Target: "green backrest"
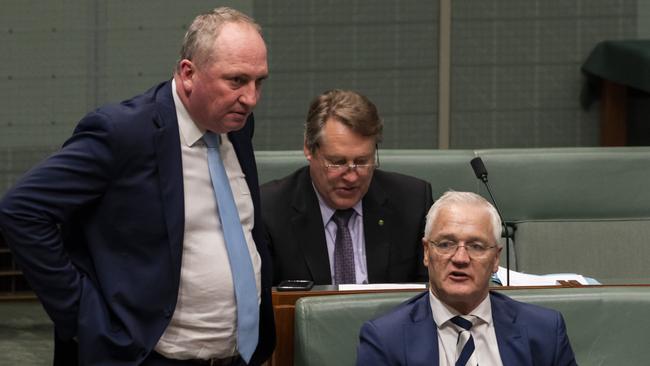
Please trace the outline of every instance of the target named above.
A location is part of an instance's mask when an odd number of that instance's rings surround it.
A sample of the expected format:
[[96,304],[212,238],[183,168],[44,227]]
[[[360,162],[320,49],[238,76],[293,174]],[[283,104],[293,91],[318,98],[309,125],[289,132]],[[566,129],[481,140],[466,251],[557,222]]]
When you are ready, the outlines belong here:
[[489,183],[506,221],[547,220],[609,219],[650,217],[650,192],[648,188],[650,181],[650,147],[629,147],[627,148],[559,148],[537,149],[505,149],[477,150],[476,154],[482,158],[489,172]]
[[628,147],[623,148],[575,148],[478,150],[477,154],[481,156],[489,172],[490,185],[506,220],[516,222],[514,253],[517,270],[530,273],[551,273],[574,272],[592,277],[603,283],[650,283],[650,268],[646,263],[650,253],[650,147]]
[[[598,287],[550,289],[503,290],[505,294],[518,300],[555,309],[563,313],[578,365],[647,365],[647,331],[650,327],[650,317],[644,316],[650,307],[650,287]],[[299,299],[296,304],[294,349],[295,366],[354,365],[360,327],[366,321],[380,315],[418,293],[416,292],[382,293],[307,297]]]
[[[511,248],[511,269],[535,274],[571,272],[583,274],[604,283],[650,283],[650,266],[645,265],[645,259],[650,257],[650,147],[600,148],[495,149],[479,150],[380,150],[380,169],[416,176],[432,183],[434,200],[448,189],[477,192],[490,199],[486,190],[474,174],[468,162],[477,155],[482,158],[489,173],[490,186],[506,221],[516,223],[515,241]],[[256,155],[261,183],[284,177],[307,163],[303,152],[297,151],[258,151]],[[505,249],[501,255],[505,263]]]
[[[475,156],[472,150],[412,150],[390,149],[379,151],[380,169],[414,176],[432,183],[433,197],[438,197],[445,191],[451,189],[459,191],[467,191],[478,192],[479,184],[468,162]],[[256,158],[260,185],[276,178],[282,178],[299,168],[307,165],[307,161],[302,151],[256,151]]]
[[255,154],[258,173],[259,183],[262,184],[275,179],[279,179],[288,175],[299,168],[306,165],[307,161],[302,151],[296,150],[289,151],[256,151]]

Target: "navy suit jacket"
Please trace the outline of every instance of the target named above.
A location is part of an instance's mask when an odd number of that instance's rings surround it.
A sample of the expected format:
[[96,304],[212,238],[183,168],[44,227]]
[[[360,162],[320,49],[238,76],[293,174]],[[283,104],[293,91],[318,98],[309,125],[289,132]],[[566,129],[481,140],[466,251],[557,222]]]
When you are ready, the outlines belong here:
[[[493,319],[500,356],[504,366],[555,366],[576,365],[575,358],[566,331],[565,323],[561,314],[557,311],[516,301],[500,293],[490,292]],[[358,350],[357,365],[362,366],[402,365],[406,366],[425,365],[438,365],[439,359],[437,327],[433,321],[428,291],[409,300],[382,317],[366,322],[361,329]]]
[[[370,283],[413,282],[427,282],[427,273],[422,260],[423,253],[422,242],[426,214],[432,203],[431,185],[423,180],[400,174],[376,170],[366,194],[363,198],[363,220],[368,278]],[[324,227],[318,200],[313,186],[308,167],[303,167],[286,177],[267,183],[261,186],[262,214],[273,259],[274,285],[285,279],[298,279],[313,280],[316,285],[331,284],[331,274]]]
[[[58,347],[74,337],[78,339],[79,363],[85,365],[138,365],[156,344],[168,324],[175,309],[179,287],[184,229],[184,198],[179,131],[170,80],[120,104],[102,107],[84,117],[62,149],[28,172],[5,196],[0,204],[0,227],[27,279],[55,324]],[[260,315],[260,341],[251,364],[258,364],[270,355],[276,342],[270,293],[271,279],[270,257],[264,237],[259,205],[259,191],[252,141],[254,123],[251,117],[243,129],[229,134],[250,190],[255,209],[255,224],[253,234],[262,262],[262,287]],[[77,355],[59,348],[55,350],[55,363],[71,365]]]

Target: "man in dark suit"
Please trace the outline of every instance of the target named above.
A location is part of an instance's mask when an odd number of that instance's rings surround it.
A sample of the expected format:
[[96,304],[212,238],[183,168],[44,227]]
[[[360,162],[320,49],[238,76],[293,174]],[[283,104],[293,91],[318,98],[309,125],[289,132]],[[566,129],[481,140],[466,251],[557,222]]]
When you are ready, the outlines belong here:
[[430,290],[411,299],[387,314],[365,323],[361,329],[357,365],[442,365],[510,365],[563,366],[576,364],[562,316],[557,311],[515,301],[502,294],[489,292],[488,285],[491,274],[497,271],[499,262],[501,222],[495,208],[481,196],[467,192],[447,192],[433,205],[428,214],[424,239],[424,262],[429,272]]
[[[426,273],[422,263],[420,243],[424,227],[424,215],[432,203],[431,187],[429,183],[413,177],[379,170],[378,145],[381,139],[383,126],[375,105],[364,96],[352,91],[333,90],[320,95],[311,103],[305,127],[304,152],[309,164],[284,178],[264,184],[261,188],[262,214],[274,263],[274,284],[291,279],[313,280],[315,284],[373,283],[426,281]],[[338,215],[346,216],[347,223],[338,224]]]
[[[271,278],[270,259],[261,224],[257,175],[252,146],[253,124],[252,110],[258,101],[262,81],[268,75],[266,47],[257,24],[249,17],[230,8],[219,8],[197,17],[188,29],[173,78],[121,104],[102,107],[84,117],[62,149],[26,174],[5,196],[0,204],[0,227],[26,277],[55,325],[55,365],[259,365],[271,355],[275,340],[270,294]],[[223,179],[226,195],[215,193],[210,171],[223,164]],[[248,291],[239,292],[234,276],[238,269],[249,285]],[[229,225],[220,198],[226,196],[233,214]],[[216,149],[208,146],[208,135],[217,141]],[[246,298],[250,311],[238,310]],[[235,234],[238,240],[226,240],[226,232]],[[234,263],[231,247],[240,254]]]

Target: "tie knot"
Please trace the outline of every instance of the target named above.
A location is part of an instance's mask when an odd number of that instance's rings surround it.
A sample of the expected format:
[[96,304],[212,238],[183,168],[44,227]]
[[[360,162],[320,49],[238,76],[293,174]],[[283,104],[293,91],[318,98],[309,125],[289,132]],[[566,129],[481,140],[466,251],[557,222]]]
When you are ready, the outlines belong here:
[[473,325],[471,321],[464,318],[460,316],[456,316],[451,319],[451,320],[454,324],[462,328],[467,331],[471,329]]
[[350,208],[351,209],[340,210],[336,210],[334,215],[333,218],[334,222],[339,226],[344,225],[342,226],[347,226],[348,223],[351,217],[354,212],[354,210]]
[[206,132],[203,137],[203,139],[205,143],[208,148],[218,148],[220,144],[220,140],[218,135],[211,131],[206,131]]

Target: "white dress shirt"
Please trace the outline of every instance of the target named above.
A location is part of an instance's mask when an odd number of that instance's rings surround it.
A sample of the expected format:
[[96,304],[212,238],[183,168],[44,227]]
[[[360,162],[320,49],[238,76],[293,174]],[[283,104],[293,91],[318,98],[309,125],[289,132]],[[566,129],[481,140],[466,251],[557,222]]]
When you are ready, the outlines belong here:
[[[175,82],[172,82],[172,92],[176,108],[181,144],[185,220],[180,285],[176,307],[170,323],[155,348],[157,352],[168,358],[179,359],[206,359],[216,357],[223,358],[235,355],[237,351],[237,313],[230,265],[208,167],[207,149],[202,139],[204,132],[193,122],[176,93]],[[231,187],[240,218],[255,272],[259,303],[260,297],[261,261],[252,236],[254,221],[254,209],[250,193],[233,147],[225,134],[221,134],[220,152]],[[151,255],[169,255],[169,253],[155,253]]]
[[470,331],[474,340],[475,346],[475,352],[479,365],[502,366],[494,325],[491,312],[491,304],[489,295],[473,310],[467,315],[458,313],[457,311],[443,303],[430,291],[429,293],[432,313],[435,324],[438,333],[439,363],[440,366],[454,366],[458,356],[456,344],[458,339],[458,329],[450,320],[457,315],[462,315],[468,318],[473,318],[473,325]]

